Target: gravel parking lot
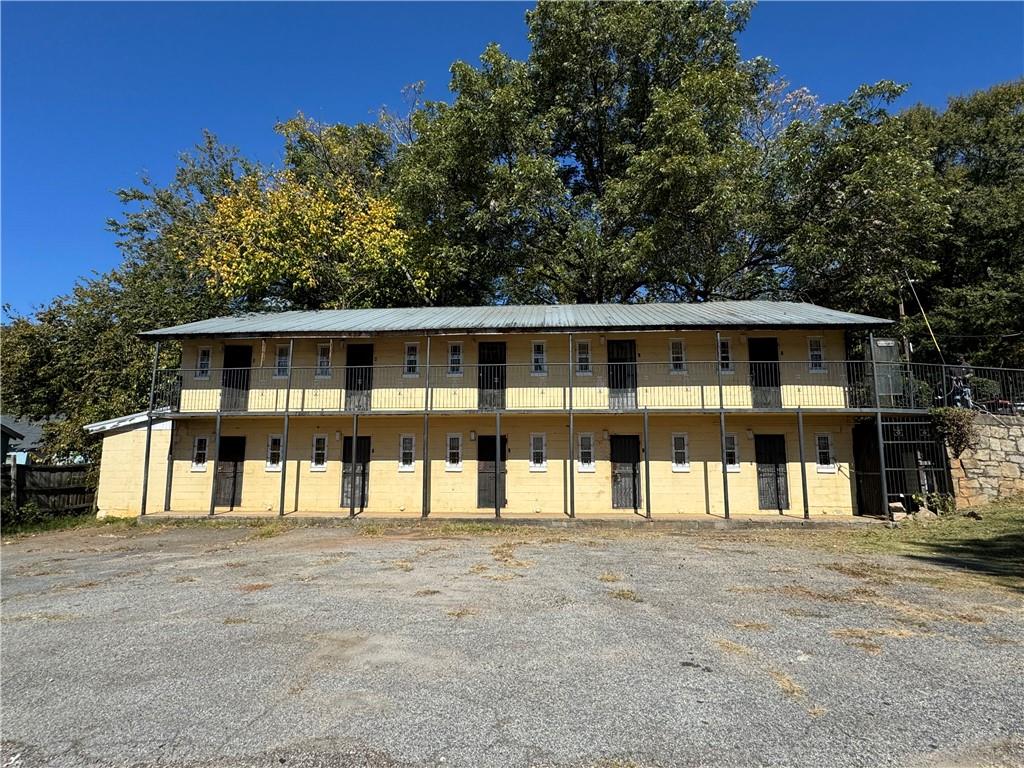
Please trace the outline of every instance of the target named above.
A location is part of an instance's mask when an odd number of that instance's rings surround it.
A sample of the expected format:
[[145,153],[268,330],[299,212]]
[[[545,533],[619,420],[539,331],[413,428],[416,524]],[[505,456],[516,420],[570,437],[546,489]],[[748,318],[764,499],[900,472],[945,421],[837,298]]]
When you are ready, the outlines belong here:
[[897,557],[857,556],[800,542],[746,533],[520,529],[501,534],[403,531],[371,535],[343,526],[277,529],[184,527],[69,531],[19,539],[2,547],[2,765],[181,766],[396,766],[967,765],[1024,765],[1024,594],[974,575]]

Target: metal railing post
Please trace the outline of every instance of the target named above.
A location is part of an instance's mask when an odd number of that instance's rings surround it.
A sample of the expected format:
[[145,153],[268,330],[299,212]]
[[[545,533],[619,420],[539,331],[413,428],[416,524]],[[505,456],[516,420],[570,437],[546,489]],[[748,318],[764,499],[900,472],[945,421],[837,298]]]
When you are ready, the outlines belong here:
[[501,443],[501,411],[496,409],[496,435],[495,458],[495,517],[500,519],[501,515],[502,498],[501,487],[502,456]]
[[724,402],[724,388],[722,376],[721,345],[721,332],[716,332],[716,362],[719,396],[720,445],[721,451],[721,466],[723,486],[724,515],[725,519],[730,519],[730,511],[729,490],[726,452],[726,432]]
[[568,395],[569,429],[568,504],[570,518],[575,518],[575,443],[574,418],[574,365],[573,334],[569,333],[568,338],[569,349],[568,362]]
[[429,420],[431,389],[430,375],[431,371],[431,337],[427,334],[425,347],[426,353],[424,396],[424,410],[423,433],[422,460],[423,474],[422,487],[421,517],[426,518],[430,513],[430,480],[431,468],[429,448]]
[[803,506],[803,515],[804,519],[809,519],[809,503],[808,492],[807,469],[805,458],[805,441],[804,424],[802,407],[797,407],[798,440],[799,458],[800,463]]
[[281,470],[279,500],[279,517],[284,515],[286,489],[287,462],[290,421],[290,397],[294,365],[294,338],[289,341],[288,375],[286,387],[286,396],[284,412],[284,425],[282,438],[281,459]]
[[358,431],[359,413],[357,409],[353,414],[353,432],[351,440],[350,482],[350,506],[349,517],[353,519],[356,515],[355,509],[356,503],[356,473],[358,446]]
[[882,411],[880,405],[879,383],[875,349],[874,337],[872,332],[869,336],[870,354],[875,404],[876,427],[879,457],[880,491],[882,503],[882,513],[890,523],[894,522],[894,516],[889,506],[884,438],[884,433],[882,421]]
[[140,516],[145,516],[148,500],[148,486],[151,455],[151,447],[154,405],[155,399],[155,390],[159,361],[160,343],[158,340],[155,345],[151,377],[151,382],[147,414],[146,438],[145,445]]
[[[218,410],[215,420],[215,436],[213,470],[211,474],[211,486],[209,512],[209,516],[213,516],[215,512],[216,494],[216,474],[219,469],[219,459],[221,436],[222,416]],[[209,457],[207,463],[210,464]]]
[[651,490],[650,471],[649,448],[649,414],[646,405],[643,412],[643,430],[644,452],[645,494],[645,516],[649,521],[651,518]]

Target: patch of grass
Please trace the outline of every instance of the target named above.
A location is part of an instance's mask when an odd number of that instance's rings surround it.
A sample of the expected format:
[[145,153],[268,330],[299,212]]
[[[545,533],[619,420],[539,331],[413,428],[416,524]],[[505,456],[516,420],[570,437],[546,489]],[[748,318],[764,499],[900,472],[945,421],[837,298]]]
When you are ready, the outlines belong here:
[[802,697],[805,693],[803,688],[782,671],[770,667],[767,671],[769,675],[776,683],[785,695],[797,698]]
[[484,563],[475,563],[470,567],[468,573],[476,575],[483,574],[489,570],[489,566]]
[[75,588],[82,589],[93,588],[99,586],[101,582],[93,580],[88,580],[72,585]]
[[256,531],[249,536],[249,540],[261,540],[273,538],[281,535],[289,531],[293,526],[284,522],[277,521],[269,523],[258,522]]
[[224,567],[229,568],[239,568],[244,567],[247,563],[240,561],[232,561],[224,564]]
[[791,608],[783,608],[781,613],[798,618],[829,618],[828,614],[797,607]]
[[732,625],[738,628],[750,631],[765,631],[770,629],[771,625],[767,623],[754,621],[734,621]]
[[611,572],[603,572],[598,578],[599,581],[606,583],[613,583],[621,581],[621,575]]
[[391,561],[391,565],[393,569],[398,570],[405,572],[411,572],[413,569],[413,564],[407,560],[401,559],[397,560]]
[[727,639],[717,639],[715,642],[719,649],[726,653],[739,656],[748,656],[752,655],[752,650],[746,646]]
[[622,588],[608,592],[609,596],[621,600],[639,603],[642,601],[634,590]]
[[523,568],[532,566],[534,562],[517,559],[515,555],[515,549],[524,542],[507,542],[492,547],[491,552],[494,559],[506,567],[515,568]]
[[223,620],[223,625],[236,625],[247,624],[251,622],[251,619],[244,617],[228,617]]
[[476,615],[477,611],[470,608],[464,607],[447,611],[448,616],[457,620],[470,616]]
[[246,584],[239,587],[240,591],[247,593],[262,591],[266,590],[272,587],[272,584],[266,583],[249,583],[251,584]]
[[828,710],[826,708],[819,706],[814,706],[807,709],[809,715],[813,718],[817,718],[827,714]]
[[26,621],[63,621],[75,619],[77,616],[73,614],[45,613],[32,613],[30,614],[24,614],[4,615],[0,616],[0,621],[6,623],[10,623]]
[[198,581],[196,577],[188,575],[183,575],[175,578],[174,581],[176,583],[190,583]]
[[427,596],[431,596],[436,595],[441,593],[439,589],[426,588],[418,590],[413,595],[419,597]]
[[87,528],[102,528],[110,530],[125,530],[138,527],[138,520],[134,518],[97,518],[92,511],[81,514],[52,516],[23,522],[4,522],[2,532],[4,537],[12,537],[17,538],[42,533]]

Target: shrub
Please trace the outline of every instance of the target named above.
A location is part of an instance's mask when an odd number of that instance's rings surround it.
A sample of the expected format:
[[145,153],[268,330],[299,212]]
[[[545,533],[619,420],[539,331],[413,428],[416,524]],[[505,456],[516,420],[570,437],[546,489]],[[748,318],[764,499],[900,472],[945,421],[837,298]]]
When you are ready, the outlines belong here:
[[974,424],[974,412],[966,409],[946,407],[941,407],[930,410],[932,422],[938,436],[950,450],[954,457],[958,457],[966,450],[973,447],[977,442],[978,434]]

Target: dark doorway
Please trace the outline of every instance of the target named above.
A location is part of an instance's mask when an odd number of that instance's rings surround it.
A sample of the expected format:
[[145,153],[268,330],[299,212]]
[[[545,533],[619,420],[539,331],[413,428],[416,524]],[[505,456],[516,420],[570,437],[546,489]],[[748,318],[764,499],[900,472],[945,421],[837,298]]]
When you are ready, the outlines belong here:
[[221,436],[215,465],[214,490],[215,506],[233,509],[241,505],[242,482],[245,456],[246,438],[241,436]]
[[345,408],[349,411],[369,411],[371,407],[373,376],[374,348],[373,344],[348,344],[346,348],[346,393]]
[[789,507],[785,438],[784,435],[755,435],[755,456],[757,472],[759,505],[759,509],[775,509],[781,513]]
[[781,408],[780,374],[778,340],[774,338],[749,338],[748,343],[748,355],[750,363],[750,382],[752,389],[753,408]]
[[247,345],[226,345],[224,349],[224,366],[222,372],[222,410],[229,411],[247,411],[252,359],[252,347]]
[[479,409],[485,411],[503,410],[505,406],[506,386],[506,344],[502,342],[481,342],[478,348],[478,377]]
[[[477,439],[478,453],[477,463],[478,467],[478,508],[488,508],[493,509],[495,505],[495,476],[497,461],[497,456],[495,451],[496,441],[495,435],[478,435]],[[507,464],[507,436],[502,435],[501,440],[501,472],[497,479],[498,492],[502,500],[501,507],[507,507],[506,488]]]
[[638,435],[612,435],[610,439],[611,447],[612,491],[612,508],[640,510],[641,500],[639,466],[640,460],[640,441]]
[[[371,436],[358,436],[357,441],[357,452],[355,466],[355,507],[357,511],[362,511],[368,503],[368,492],[369,470],[371,451]],[[341,507],[351,509],[353,505],[352,436],[346,436],[343,441],[343,449],[342,453],[343,467],[342,494]]]
[[609,407],[613,410],[630,410],[636,408],[637,369],[636,362],[636,346],[634,340],[609,340],[607,345],[608,349],[608,355]]

